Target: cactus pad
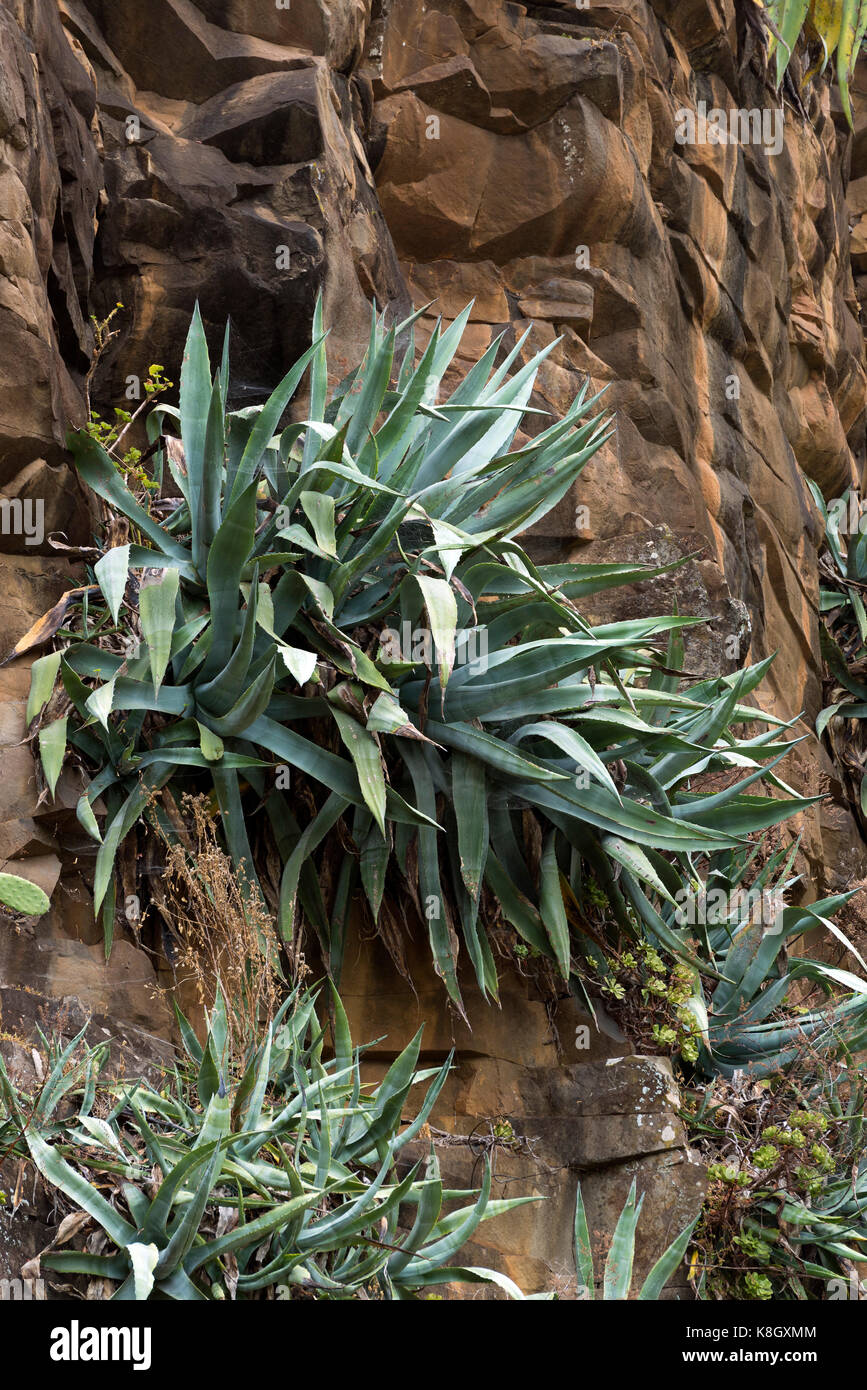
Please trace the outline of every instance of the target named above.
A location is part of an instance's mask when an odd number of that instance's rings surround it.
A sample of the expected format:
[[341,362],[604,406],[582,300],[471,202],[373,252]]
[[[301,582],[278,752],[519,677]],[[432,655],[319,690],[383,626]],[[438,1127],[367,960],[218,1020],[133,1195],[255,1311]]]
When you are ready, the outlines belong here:
[[49,910],[50,900],[43,890],[26,879],[7,873],[0,873],[0,904],[28,916],[41,916]]

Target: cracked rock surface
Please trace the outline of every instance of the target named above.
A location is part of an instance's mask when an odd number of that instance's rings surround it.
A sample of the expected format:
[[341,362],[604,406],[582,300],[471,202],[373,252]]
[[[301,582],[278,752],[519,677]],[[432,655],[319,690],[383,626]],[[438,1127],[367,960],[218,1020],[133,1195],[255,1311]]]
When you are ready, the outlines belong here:
[[[92,384],[97,408],[111,409],[155,361],[173,376],[196,298],[215,344],[227,315],[234,322],[235,405],[257,401],[307,344],[314,300],[322,287],[335,375],[357,362],[368,331],[370,299],[397,315],[433,300],[418,337],[474,299],[463,369],[502,331],[508,345],[532,322],[529,349],[559,339],[541,371],[536,404],[561,412],[589,375],[617,417],[618,433],[529,540],[537,559],[689,561],[671,580],[593,600],[592,621],[668,610],[672,601],[709,621],[687,638],[689,668],[710,675],[778,651],[763,697],[783,717],[820,709],[816,558],[821,535],[800,469],[838,496],[865,468],[865,363],[859,304],[867,295],[867,97],[856,95],[857,134],[850,139],[824,85],[811,92],[806,120],[787,108],[782,149],[677,144],[678,111],[698,105],[753,108],[769,104],[732,0],[604,0],[583,11],[564,0],[293,0],[289,8],[240,0],[0,0],[0,500],[45,501],[45,537],[38,543],[0,532],[0,655],[82,575],[46,538],[91,543],[89,504],[64,460],[64,429],[85,419],[84,382],[93,349],[92,322],[123,302],[122,330]],[[637,1277],[697,1211],[704,1179],[684,1141],[672,1076],[662,1060],[633,1056],[630,1041],[600,1032],[579,1052],[576,1031],[587,1024],[572,1000],[546,1001],[529,979],[507,980],[501,1010],[484,1007],[465,984],[472,1031],[451,1019],[419,943],[408,947],[417,993],[408,990],[378,943],[360,942],[348,956],[343,988],[357,1040],[387,1036],[370,1057],[382,1067],[425,1020],[425,1057],[435,1062],[456,1046],[459,1060],[436,1114],[447,1181],[462,1187],[476,1180],[492,1120],[507,1118],[516,1141],[494,1151],[497,1195],[537,1192],[549,1199],[480,1229],[473,1259],[499,1265],[527,1289],[570,1287],[572,1210],[579,1176],[600,1253],[635,1175],[645,1192]],[[108,963],[90,913],[91,856],[75,819],[76,779],[64,773],[55,804],[45,800],[23,735],[29,661],[0,667],[0,864],[53,890],[52,913],[18,931],[0,917],[0,1047],[26,1080],[36,1022],[65,1027],[88,1015],[142,1062],[165,1055],[171,1023],[153,997],[154,965],[121,926]],[[803,865],[816,890],[837,891],[867,872],[866,852],[823,750],[811,735],[789,759],[787,779],[800,790],[833,794],[804,820]],[[16,1273],[29,1243],[0,1215],[0,1272]]]

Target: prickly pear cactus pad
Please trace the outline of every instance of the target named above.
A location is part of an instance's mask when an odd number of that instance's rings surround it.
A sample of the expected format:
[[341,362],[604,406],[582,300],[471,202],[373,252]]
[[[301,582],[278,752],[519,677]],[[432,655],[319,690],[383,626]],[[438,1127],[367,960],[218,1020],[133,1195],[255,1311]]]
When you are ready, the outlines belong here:
[[49,910],[50,900],[41,888],[27,880],[16,875],[0,872],[0,904],[28,916],[42,916]]

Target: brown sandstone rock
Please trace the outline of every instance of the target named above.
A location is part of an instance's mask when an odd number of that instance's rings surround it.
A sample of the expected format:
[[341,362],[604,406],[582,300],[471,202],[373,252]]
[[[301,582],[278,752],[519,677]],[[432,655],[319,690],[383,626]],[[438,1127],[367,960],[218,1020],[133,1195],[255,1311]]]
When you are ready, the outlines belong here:
[[[702,100],[723,108],[765,106],[767,93],[748,62],[738,71],[734,0],[604,0],[585,12],[565,0],[530,6],[490,0],[294,1],[287,7],[246,0],[6,0],[0,19],[0,489],[9,499],[46,497],[46,528],[85,540],[90,532],[63,465],[63,429],[84,419],[82,385],[92,346],[89,319],[123,301],[122,331],[94,382],[98,407],[111,409],[154,360],[176,373],[191,308],[198,297],[215,344],[230,314],[239,404],[258,400],[307,344],[313,301],[322,285],[337,373],[358,361],[371,297],[399,313],[408,305],[398,254],[416,302],[449,319],[476,296],[462,366],[505,327],[507,344],[533,322],[533,346],[557,342],[539,377],[536,403],[561,412],[589,376],[618,428],[573,491],[529,539],[538,559],[695,558],[670,578],[598,601],[593,615],[616,616],[680,606],[709,620],[688,639],[689,660],[702,675],[779,651],[764,697],[781,716],[820,707],[816,559],[821,534],[799,470],[836,496],[865,469],[865,365],[857,300],[867,303],[867,101],[858,84],[848,207],[835,115],[821,86],[808,96],[809,122],[787,107],[784,151],[675,143],[677,112]],[[530,1288],[570,1279],[570,1216],[582,1164],[602,1163],[584,1185],[593,1230],[609,1235],[634,1172],[645,1191],[646,1255],[659,1251],[694,1212],[701,1185],[679,1133],[667,1140],[664,1108],[644,1105],[648,1063],[603,1036],[588,1058],[557,1057],[543,1001],[520,979],[504,984],[503,1011],[474,1008],[470,1033],[447,1016],[438,981],[422,978],[417,1002],[368,945],[347,965],[346,992],[359,1038],[390,1034],[379,1063],[426,1018],[432,1056],[458,1043],[461,1059],[438,1124],[460,1138],[497,1110],[511,1114],[519,1137],[538,1137],[543,1162],[498,1150],[500,1193],[516,1178],[552,1199],[480,1231],[477,1258],[498,1261]],[[62,862],[53,912],[29,934],[0,941],[4,1014],[32,1033],[38,1009],[105,1010],[106,1026],[168,1029],[151,995],[152,967],[129,939],[119,941],[108,967],[89,911],[85,860],[66,836],[79,787],[65,771],[56,808],[41,804],[23,728],[29,661],[0,669],[0,857],[50,878]],[[0,655],[75,580],[67,564],[0,535]],[[804,851],[814,891],[865,876],[865,850],[849,813],[838,801],[806,817]],[[790,781],[815,793],[833,771],[814,737],[793,754]],[[463,1186],[477,1179],[479,1148],[460,1143],[445,1150],[444,1165]],[[561,1036],[581,1025],[573,1002],[560,1001]]]
[[[102,176],[91,130],[95,104],[91,80],[68,45],[55,7],[43,0],[38,5],[6,5],[0,14],[0,328],[4,350],[0,364],[0,489],[37,458],[59,462],[67,412],[75,406],[90,347],[85,303],[92,269],[93,219]],[[36,69],[29,51],[31,44],[39,52],[40,64]]]

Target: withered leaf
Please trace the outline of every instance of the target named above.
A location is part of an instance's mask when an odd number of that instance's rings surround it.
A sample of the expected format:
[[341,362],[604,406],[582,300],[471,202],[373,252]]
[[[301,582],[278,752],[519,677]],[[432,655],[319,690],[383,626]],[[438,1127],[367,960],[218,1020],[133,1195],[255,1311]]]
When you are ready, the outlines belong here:
[[25,653],[48,642],[60,628],[73,599],[84,594],[96,594],[100,592],[97,586],[83,586],[65,592],[54,606],[37,620],[0,663],[0,668]]

